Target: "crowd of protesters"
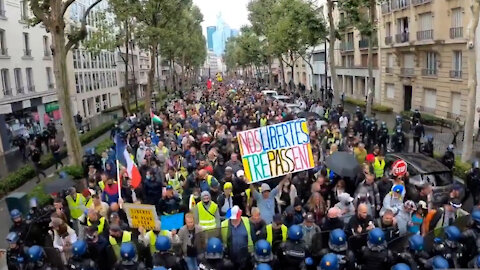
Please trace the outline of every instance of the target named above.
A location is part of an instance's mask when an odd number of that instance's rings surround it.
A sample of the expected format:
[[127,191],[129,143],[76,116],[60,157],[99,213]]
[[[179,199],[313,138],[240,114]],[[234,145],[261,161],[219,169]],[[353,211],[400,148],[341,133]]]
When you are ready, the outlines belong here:
[[[96,160],[86,162],[86,186],[71,187],[65,194],[55,194],[50,210],[32,208],[33,214],[45,213],[40,221],[50,233],[45,241],[40,235],[42,230],[34,230],[19,211],[12,211],[13,225],[7,238],[10,244],[7,260],[10,269],[19,269],[18,257],[25,256],[25,263],[37,269],[51,263],[37,246],[59,250],[62,265],[89,264],[94,269],[138,269],[163,266],[167,269],[261,269],[265,263],[274,269],[335,269],[327,266],[335,265],[342,269],[386,269],[404,263],[412,269],[438,269],[444,258],[448,267],[476,267],[477,250],[480,245],[474,240],[480,232],[480,212],[473,210],[472,221],[457,238],[453,236],[457,219],[471,214],[462,208],[467,193],[473,196],[476,205],[478,201],[480,174],[477,162],[468,174],[467,185],[454,184],[448,198],[440,202],[434,200],[431,183],[425,182],[414,195],[407,191],[409,174],[390,176],[384,157],[387,151],[407,151],[405,135],[401,125],[391,127],[393,136],[384,122],[379,125],[374,117],[367,118],[360,109],[350,113],[340,105],[332,106],[327,102],[299,95],[295,98],[303,103],[312,117],[307,117],[315,168],[253,184],[249,183],[244,170],[236,132],[296,119],[298,115],[282,103],[263,95],[256,84],[237,85],[234,81],[233,86],[208,89],[199,88],[185,94],[155,112],[163,121],[154,125],[148,117],[129,118],[132,128],[123,132],[116,126],[111,135],[122,137],[128,145],[127,150],[137,165],[141,176],[141,185],[134,187],[125,168],[116,168],[114,146]],[[158,216],[185,213],[184,226],[178,230],[131,228],[123,207],[124,203],[155,205]],[[361,169],[354,178],[336,174],[325,165],[325,160],[337,152],[347,152],[353,154]],[[429,136],[421,147],[419,138],[425,136],[420,115],[416,112],[413,119],[414,147],[429,156],[433,150]],[[404,251],[391,252],[389,243],[406,238]],[[424,247],[422,236],[433,234],[438,237],[430,250]],[[414,240],[421,243],[422,258],[411,245]],[[447,152],[441,160],[450,168],[454,167]],[[319,125],[317,115],[326,121]]]

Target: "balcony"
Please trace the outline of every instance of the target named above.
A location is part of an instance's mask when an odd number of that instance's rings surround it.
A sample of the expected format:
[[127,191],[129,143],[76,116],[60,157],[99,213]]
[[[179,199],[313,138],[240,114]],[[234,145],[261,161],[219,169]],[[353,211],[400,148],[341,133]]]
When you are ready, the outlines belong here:
[[385,67],[385,73],[390,74],[394,73],[393,72],[393,68],[391,67]]
[[28,88],[28,92],[32,93],[35,92],[35,86],[29,86]]
[[382,3],[381,8],[382,12],[382,16],[384,14],[387,14],[391,12],[391,4],[388,2],[384,2],[386,3]]
[[462,71],[460,70],[450,70],[450,73],[449,71],[450,78],[459,79],[463,78],[462,77]]
[[447,112],[447,118],[452,119],[456,119],[457,117],[461,118],[462,116],[459,114],[454,113],[450,112]]
[[409,32],[402,32],[404,33],[396,34],[395,37],[395,42],[398,43],[404,43],[409,41]]
[[433,29],[431,30],[427,30],[417,31],[417,39],[418,41],[427,40],[432,40],[433,38]]
[[401,76],[406,77],[413,77],[414,75],[414,68],[401,68],[400,71]]
[[31,54],[31,49],[24,49],[24,56],[29,57],[33,56]]
[[437,74],[437,69],[422,69],[422,76],[435,76],[436,78]]
[[450,28],[450,38],[452,39],[463,38],[463,27],[452,27],[454,28]]
[[354,42],[343,42],[341,45],[341,51],[345,52],[348,51],[353,51],[354,48],[353,43]]
[[391,36],[386,36],[385,39],[385,45],[389,45],[393,43],[393,37]]
[[415,6],[416,6],[429,3],[433,1],[431,0],[412,0],[412,5]]
[[[367,49],[369,45],[369,39],[361,39],[363,40],[359,40],[358,45],[359,43],[359,49]],[[373,47],[377,47],[378,45],[377,39],[375,38],[374,37],[373,46]]]
[[409,7],[410,5],[410,0],[394,0],[392,1],[391,10],[393,11],[405,9]]
[[18,94],[24,94],[24,88],[23,87],[19,87],[16,89],[17,93]]
[[47,85],[49,90],[56,88],[54,87],[56,86],[52,83],[48,83],[48,85]]
[[11,96],[12,94],[12,89],[10,88],[4,88],[3,91],[3,95],[6,96]]
[[435,108],[431,108],[424,106],[420,105],[422,106],[419,106],[420,111],[432,114],[435,114]]
[[8,56],[8,49],[6,48],[0,48],[0,56]]

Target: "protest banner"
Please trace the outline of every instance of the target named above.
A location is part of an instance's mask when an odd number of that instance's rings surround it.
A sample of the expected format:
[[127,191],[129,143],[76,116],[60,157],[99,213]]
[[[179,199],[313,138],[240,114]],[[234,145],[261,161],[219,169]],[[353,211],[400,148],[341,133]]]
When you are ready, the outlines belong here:
[[160,226],[160,222],[157,215],[156,210],[154,205],[124,203],[123,208],[127,215],[128,220],[130,227],[135,228],[143,227],[147,230],[152,230]]
[[184,213],[177,213],[179,214],[167,215],[163,215],[160,217],[161,223],[161,229],[163,230],[167,230],[180,229],[184,224]]
[[244,131],[238,133],[237,137],[240,148],[245,175],[249,182],[253,183],[280,176],[295,172],[306,170],[314,167],[314,163],[307,124],[306,119],[297,119],[272,125]]

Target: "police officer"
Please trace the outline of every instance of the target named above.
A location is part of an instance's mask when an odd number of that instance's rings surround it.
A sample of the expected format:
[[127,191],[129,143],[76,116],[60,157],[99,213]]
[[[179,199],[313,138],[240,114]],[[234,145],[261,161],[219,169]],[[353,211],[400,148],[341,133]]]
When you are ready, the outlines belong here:
[[415,152],[418,144],[418,150],[420,153],[420,149],[421,145],[420,141],[423,136],[425,136],[425,130],[423,124],[419,121],[414,125],[413,132],[413,152]]
[[15,232],[11,232],[7,235],[6,239],[9,245],[9,246],[6,252],[6,258],[7,266],[9,270],[18,270],[23,269],[27,258],[27,255],[23,247],[24,246],[19,243],[19,235]]
[[454,146],[455,145],[451,144],[447,147],[445,154],[444,152],[444,156],[442,158],[442,163],[446,166],[451,170],[453,169],[455,161],[455,156],[453,152],[454,148]]
[[72,269],[89,270],[96,270],[97,268],[96,264],[95,263],[92,259],[90,259],[87,253],[87,247],[88,249],[87,243],[83,240],[79,240],[72,244],[72,252],[73,256],[69,259],[68,268],[74,270]]
[[367,148],[369,148],[375,145],[377,142],[378,126],[376,118],[372,118],[368,131],[368,144]]
[[323,257],[318,267],[321,270],[338,270],[340,269],[340,265],[337,254],[331,253],[329,253],[324,256]]
[[378,139],[379,146],[381,147],[381,151],[387,152],[387,146],[389,142],[389,131],[387,126],[385,122],[383,121],[382,121],[378,134],[379,134]]
[[369,131],[371,123],[369,118],[366,115],[362,123],[362,142],[367,143],[367,138]]
[[281,244],[278,253],[279,262],[282,267],[282,269],[287,270],[294,269],[298,269],[303,267],[305,263],[306,248],[305,244],[302,239],[303,235],[302,228],[298,225],[293,225],[288,228],[287,237],[287,241]]
[[402,116],[398,115],[397,114],[395,121],[395,127],[396,129],[399,128],[402,130],[403,130],[403,120]]
[[433,157],[434,148],[433,141],[433,136],[429,135],[426,136],[426,140],[422,145],[420,150],[420,154],[421,153],[427,156],[432,157]]
[[355,116],[357,117],[358,121],[362,122],[364,119],[364,115],[359,106],[357,106],[356,109]]
[[445,269],[449,269],[450,267],[449,263],[444,257],[440,256],[435,256],[432,260],[432,266],[431,264],[432,269],[437,270]]
[[411,270],[411,269],[407,264],[403,263],[397,263],[399,264],[395,264],[391,269],[392,270]]
[[363,246],[360,253],[363,264],[362,263],[361,269],[375,270],[379,270],[386,269],[390,268],[393,258],[391,251],[387,249],[387,244],[384,232],[379,228],[375,228],[368,233],[368,237],[367,246]]
[[224,257],[223,249],[223,245],[220,239],[215,237],[213,237],[208,240],[206,250],[204,256],[204,258],[199,265],[199,269],[204,270],[231,270],[236,269],[232,262],[228,259]]
[[465,230],[462,234],[462,238],[466,246],[467,254],[465,254],[468,259],[469,260],[474,259],[475,256],[479,253],[480,249],[480,209],[474,209],[471,214],[472,223],[471,224],[469,229]]
[[28,225],[23,218],[21,213],[18,209],[14,209],[10,212],[10,216],[13,223],[14,224],[10,227],[9,232],[15,232],[18,234],[20,243],[23,244],[28,244],[24,242],[27,240],[27,235],[29,227]]
[[[328,248],[323,249],[320,253],[321,258],[328,253],[335,253],[338,257],[339,268],[342,269],[352,270],[355,269],[355,256],[353,252],[348,247],[347,237],[345,233],[342,229],[335,229],[329,233]],[[319,259],[318,257],[314,259]]]
[[465,248],[463,244],[459,242],[462,236],[461,231],[455,226],[449,226],[444,229],[445,237],[446,237],[444,241],[434,241],[434,248],[436,255],[440,255],[447,259],[448,263],[456,268],[460,268],[466,266],[466,257],[463,256],[466,252]]
[[480,199],[480,162],[476,159],[472,164],[471,168],[467,173],[466,179],[467,183],[467,187],[473,198],[473,204],[476,205],[479,203]]
[[273,267],[274,257],[272,253],[272,249],[270,244],[268,241],[261,239],[262,240],[258,240],[255,244],[255,250],[253,258],[253,262],[254,266],[256,266],[260,264],[268,264]]
[[48,264],[46,263],[44,259],[45,255],[43,248],[37,245],[34,245],[28,249],[27,256],[28,254],[28,262],[26,266],[26,269],[39,270],[50,270],[53,268]]
[[416,126],[417,123],[421,121],[421,115],[418,109],[415,109],[415,110],[412,116],[412,125],[415,126]]
[[403,252],[397,254],[396,259],[397,262],[403,262],[408,264],[412,270],[422,269],[426,268],[428,264],[428,260],[430,257],[428,253],[424,249],[424,238],[420,235],[414,235],[410,237],[408,242],[409,244],[408,248]]
[[401,128],[397,127],[396,132],[396,133],[392,135],[391,141],[392,147],[395,152],[401,152],[404,150],[405,146],[405,140],[406,142],[405,136]]
[[141,262],[137,262],[135,246],[132,242],[127,242],[122,244],[120,248],[121,257],[121,261],[116,264],[115,269],[116,270],[135,270],[137,269],[142,270],[146,269],[144,264]]
[[166,236],[161,235],[156,238],[155,247],[157,251],[153,256],[153,267],[159,266],[163,266],[169,269],[177,270],[182,270],[183,268],[182,266],[183,264],[180,258],[173,253],[169,251],[171,248],[171,244],[170,239]]

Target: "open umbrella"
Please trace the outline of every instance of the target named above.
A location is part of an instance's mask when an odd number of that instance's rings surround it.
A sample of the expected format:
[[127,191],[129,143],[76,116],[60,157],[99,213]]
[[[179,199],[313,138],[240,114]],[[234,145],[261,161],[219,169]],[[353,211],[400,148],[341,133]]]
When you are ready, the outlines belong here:
[[336,174],[343,177],[347,177],[354,178],[360,170],[360,166],[359,166],[358,162],[353,154],[345,152],[338,151],[326,158],[325,162],[326,166]]
[[302,111],[301,113],[300,111],[297,115],[298,118],[308,118],[306,119],[312,118],[316,120],[320,120],[324,118],[322,117],[318,114],[314,112]]

